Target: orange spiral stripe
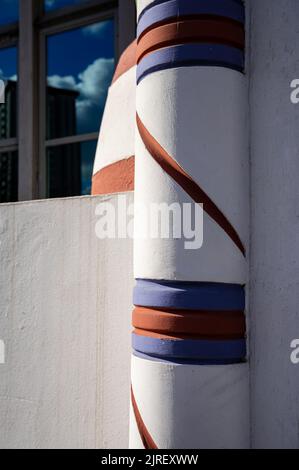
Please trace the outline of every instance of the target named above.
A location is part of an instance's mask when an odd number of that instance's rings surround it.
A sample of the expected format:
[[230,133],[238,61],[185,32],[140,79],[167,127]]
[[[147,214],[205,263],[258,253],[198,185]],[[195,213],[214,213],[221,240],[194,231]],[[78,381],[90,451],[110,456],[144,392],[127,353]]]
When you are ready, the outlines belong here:
[[103,168],[96,173],[92,178],[92,195],[100,195],[117,193],[129,191],[134,191],[134,178],[135,158],[136,157],[132,156],[128,158],[120,160]]
[[240,250],[244,257],[246,256],[245,248],[237,232],[225,216],[205,192],[200,187],[166,151],[149,132],[144,125],[137,114],[136,116],[139,133],[142,140],[146,148],[153,158],[168,175],[173,178],[196,203],[203,204],[203,209],[226,233]]
[[139,432],[142,441],[145,449],[158,449],[158,448],[151,436],[144,423],[138,408],[135,398],[133,390],[133,387],[131,387],[131,400],[136,422]]

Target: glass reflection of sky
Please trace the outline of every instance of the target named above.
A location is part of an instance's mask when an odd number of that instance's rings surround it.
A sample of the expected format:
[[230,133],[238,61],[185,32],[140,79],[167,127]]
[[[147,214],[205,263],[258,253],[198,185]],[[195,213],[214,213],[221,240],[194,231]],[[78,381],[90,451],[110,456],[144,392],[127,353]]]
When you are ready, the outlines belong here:
[[[103,114],[107,93],[112,77],[115,65],[114,61],[115,49],[114,36],[115,36],[113,19],[49,36],[47,40],[47,70],[48,84],[52,87],[77,91],[79,95],[76,101],[76,108],[77,134],[81,134],[93,132],[98,132]],[[97,141],[81,143],[81,178],[82,194],[90,194],[91,180],[93,165]]]
[[66,6],[75,5],[88,2],[90,0],[44,0],[45,11],[49,11],[64,7]]
[[103,112],[107,94],[114,70],[114,23],[112,19],[47,37],[47,66],[48,84],[57,88],[68,89],[76,91],[80,94],[76,102],[77,120],[77,134],[92,132],[98,131]]
[[16,22],[18,20],[19,12],[19,0],[0,0],[0,25],[8,24]]
[[15,80],[16,79],[17,69],[17,51],[16,47],[9,47],[11,48],[6,48],[0,49],[0,78],[3,79],[11,79]]

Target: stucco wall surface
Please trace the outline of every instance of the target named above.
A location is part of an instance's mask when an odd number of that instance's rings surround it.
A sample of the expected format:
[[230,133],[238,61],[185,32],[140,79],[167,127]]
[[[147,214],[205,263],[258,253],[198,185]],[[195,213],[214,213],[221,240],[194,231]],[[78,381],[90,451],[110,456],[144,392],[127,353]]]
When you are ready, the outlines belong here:
[[[95,213],[98,203],[106,202],[116,203],[116,197],[89,197],[0,205],[0,337],[5,343],[5,364],[0,365],[0,448],[125,448],[128,444],[129,398],[130,386],[130,331],[131,301],[133,285],[132,264],[132,241],[128,239],[101,240],[96,237],[95,226],[99,218]],[[128,203],[134,195],[128,193]]]
[[291,80],[299,78],[299,30],[298,26],[299,4],[298,0],[251,0],[248,4],[250,8],[250,114],[251,130],[250,134],[251,150],[251,284],[250,294],[251,394],[251,416],[252,446],[259,448],[299,448],[299,366],[290,362],[290,342],[299,336],[299,183],[299,105],[291,104]]

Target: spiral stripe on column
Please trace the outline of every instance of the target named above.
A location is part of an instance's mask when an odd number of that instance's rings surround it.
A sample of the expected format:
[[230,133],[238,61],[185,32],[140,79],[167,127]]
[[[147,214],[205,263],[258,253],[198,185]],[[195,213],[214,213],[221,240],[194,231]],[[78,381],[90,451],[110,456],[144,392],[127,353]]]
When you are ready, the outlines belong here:
[[155,160],[163,169],[170,176],[190,195],[195,202],[203,204],[203,209],[227,234],[239,249],[245,257],[245,249],[239,235],[222,212],[218,208],[210,198],[199,186],[175,161],[162,147],[148,131],[141,121],[137,114],[137,126],[141,137],[146,148]]
[[157,449],[157,447],[146,426],[142,419],[140,412],[137,405],[132,386],[131,388],[131,401],[137,425],[139,432],[141,438],[145,449]]
[[[176,163],[181,168],[187,173],[213,202],[237,233],[245,249],[248,237],[247,224],[248,205],[246,197],[247,193],[246,124],[246,114],[243,110],[246,105],[246,89],[244,75],[226,68],[212,67],[184,67],[151,74],[138,85],[137,102],[138,116],[150,134]],[[202,249],[189,251],[184,249],[184,238],[179,240],[136,240],[134,245],[135,257],[135,277],[142,279],[170,279],[184,281],[195,281],[245,284],[247,279],[245,257],[225,231],[220,229],[217,223],[205,211],[203,215],[204,241]],[[194,200],[165,171],[152,157],[137,130],[136,135],[136,152],[139,156],[136,162],[136,189],[139,202],[146,206],[153,204],[166,204],[170,208],[173,203],[180,204],[183,211],[183,202],[195,207]],[[137,226],[142,227],[142,221],[137,212],[135,216]],[[150,253],[155,252],[155,259]]]
[[[237,364],[215,365],[185,364],[183,360],[168,362],[162,359],[148,358],[136,353],[132,355],[132,385],[139,412],[157,447],[163,449],[243,449],[248,447],[248,381],[246,364]],[[145,447],[141,440],[133,410],[131,416],[131,425],[130,448],[137,449]]]
[[149,29],[155,27],[159,24],[171,19],[185,17],[193,17],[200,15],[214,15],[222,17],[226,17],[241,23],[244,23],[245,17],[244,7],[241,2],[237,2],[234,0],[226,0],[224,3],[223,0],[202,0],[198,1],[190,0],[170,0],[162,2],[152,2],[140,15],[138,21],[137,34],[138,40],[142,34]]

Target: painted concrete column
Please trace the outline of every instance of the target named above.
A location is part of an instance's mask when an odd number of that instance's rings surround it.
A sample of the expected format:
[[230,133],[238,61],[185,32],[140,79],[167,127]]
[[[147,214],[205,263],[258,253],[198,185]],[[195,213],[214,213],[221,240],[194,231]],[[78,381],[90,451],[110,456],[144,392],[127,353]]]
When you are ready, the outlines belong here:
[[136,107],[136,83],[135,79],[136,73],[136,42],[134,41],[124,52],[121,57],[118,64],[109,90],[99,136],[93,171],[92,186],[92,194],[97,195],[110,194],[134,190],[135,117]]
[[250,294],[251,326],[250,342],[251,358],[251,405],[253,448],[299,448],[298,424],[299,420],[299,365],[291,362],[291,342],[299,337],[299,288],[299,228],[299,192],[298,188],[299,170],[298,133],[299,105],[291,102],[291,93],[297,91],[290,87],[292,81],[299,78],[299,65],[298,61],[299,41],[298,28],[299,4],[298,0],[250,0],[251,14],[250,77],[251,141],[251,193],[252,197]]
[[[248,164],[246,86],[244,71],[244,28],[245,14],[243,2],[235,0],[172,0],[155,2],[142,0],[138,2],[137,67],[135,204],[146,209],[135,211],[135,230],[146,236],[134,238],[134,265],[136,284],[134,292],[132,378],[130,448],[245,448],[249,446],[249,400],[248,367],[246,363],[245,288],[247,277],[246,253],[248,234]],[[203,246],[196,250],[186,250],[185,239],[151,237],[150,230],[144,223],[144,215],[153,205],[166,203],[168,207],[174,204],[203,204]]]

